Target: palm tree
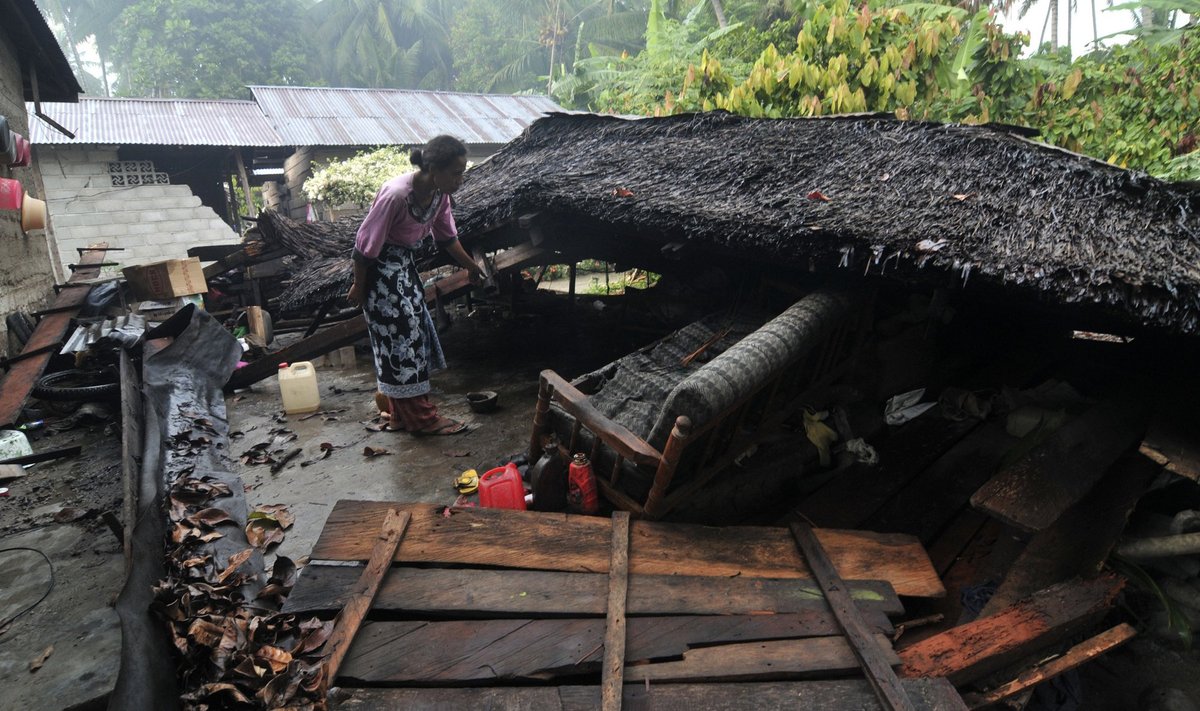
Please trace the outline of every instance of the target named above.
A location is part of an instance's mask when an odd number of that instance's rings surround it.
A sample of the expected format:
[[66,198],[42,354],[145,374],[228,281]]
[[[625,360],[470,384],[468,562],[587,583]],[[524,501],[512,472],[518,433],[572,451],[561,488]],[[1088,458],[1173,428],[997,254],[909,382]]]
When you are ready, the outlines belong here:
[[447,0],[318,0],[309,10],[309,18],[315,25],[326,80],[333,84],[345,86],[446,88],[450,86],[452,62],[449,47],[448,23],[449,9]]

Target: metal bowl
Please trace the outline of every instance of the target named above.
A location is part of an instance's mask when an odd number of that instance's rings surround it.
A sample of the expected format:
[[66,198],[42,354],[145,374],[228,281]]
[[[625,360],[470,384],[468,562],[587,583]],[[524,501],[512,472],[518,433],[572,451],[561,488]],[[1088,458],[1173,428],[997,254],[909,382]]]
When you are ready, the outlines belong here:
[[467,397],[471,410],[477,413],[484,413],[494,411],[498,405],[498,393],[491,391],[468,392]]

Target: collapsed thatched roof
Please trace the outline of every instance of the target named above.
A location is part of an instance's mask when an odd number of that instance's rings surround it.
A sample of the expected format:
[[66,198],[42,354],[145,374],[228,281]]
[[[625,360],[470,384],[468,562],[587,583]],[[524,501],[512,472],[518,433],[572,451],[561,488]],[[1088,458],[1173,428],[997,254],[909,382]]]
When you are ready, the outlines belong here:
[[846,267],[864,271],[941,270],[1034,293],[1053,303],[1095,305],[1130,322],[1194,334],[1200,331],[1200,190],[1160,181],[989,128],[906,122],[876,117],[843,117],[803,120],[758,120],[713,113],[637,120],[589,115],[554,115],[540,120],[488,161],[472,170],[456,199],[459,231],[470,238],[534,210],[617,237],[681,243],[761,262],[811,269]]

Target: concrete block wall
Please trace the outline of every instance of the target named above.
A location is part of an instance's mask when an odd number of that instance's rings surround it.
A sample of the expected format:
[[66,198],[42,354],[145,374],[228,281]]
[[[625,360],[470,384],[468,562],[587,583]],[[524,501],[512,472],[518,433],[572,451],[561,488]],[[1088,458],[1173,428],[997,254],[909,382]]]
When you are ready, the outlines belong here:
[[187,249],[198,245],[238,243],[241,237],[210,208],[204,206],[186,185],[148,185],[125,187],[113,187],[108,167],[109,162],[118,160],[117,147],[42,146],[36,150],[35,157],[41,168],[49,202],[50,226],[61,263],[65,265],[77,261],[79,248],[101,240],[124,251],[110,253],[108,261],[128,266],[166,259],[186,257]]
[[[46,232],[37,231],[26,234],[21,231],[18,212],[0,211],[0,354],[11,355],[15,349],[11,346],[4,320],[8,315],[16,311],[30,312],[42,308],[53,295],[52,287],[55,279],[53,268],[54,261]],[[0,33],[0,114],[8,119],[11,129],[28,138],[29,132],[19,64],[15,51],[5,34]],[[35,166],[13,169],[4,164],[0,169],[0,177],[20,180],[26,192],[35,197],[44,197],[42,183]]]

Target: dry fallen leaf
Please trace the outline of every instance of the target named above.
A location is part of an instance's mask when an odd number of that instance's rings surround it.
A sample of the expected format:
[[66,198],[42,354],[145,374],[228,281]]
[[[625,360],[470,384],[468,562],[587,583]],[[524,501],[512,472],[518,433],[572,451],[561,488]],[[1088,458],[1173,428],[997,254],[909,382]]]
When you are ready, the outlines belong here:
[[458,458],[470,456],[471,452],[467,450],[443,450],[443,456]]
[[277,674],[286,669],[288,664],[292,661],[292,655],[288,652],[282,649],[268,645],[264,645],[255,652],[255,658],[259,661],[267,663],[271,668],[273,672]]
[[54,650],[54,646],[50,645],[38,655],[35,659],[30,662],[29,669],[31,673],[36,672],[41,668],[52,654]]
[[221,523],[228,522],[233,520],[229,513],[217,508],[207,508],[187,516],[185,520],[194,524],[214,527]]
[[264,549],[275,544],[281,543],[285,537],[283,530],[277,525],[269,521],[253,521],[247,524],[245,531],[248,542],[256,548]]
[[821,192],[817,190],[814,190],[807,194],[807,198],[810,200],[826,202],[830,202],[830,198],[826,196]]
[[254,507],[256,508],[248,515],[248,520],[269,520],[277,523],[285,529],[290,528],[294,522],[294,517],[290,512],[285,504],[265,504]]
[[229,557],[228,567],[218,575],[217,582],[221,584],[252,556],[254,548],[249,548],[234,554]]
[[970,193],[966,194],[955,194],[951,197],[959,201],[964,201],[971,197],[975,196],[977,193]]
[[634,197],[634,193],[626,188],[624,187],[618,187],[613,189],[612,194],[613,196],[627,198]]
[[378,448],[369,446],[365,446],[363,452],[364,456],[368,457],[372,457],[384,455],[391,455],[390,451],[384,448]]

